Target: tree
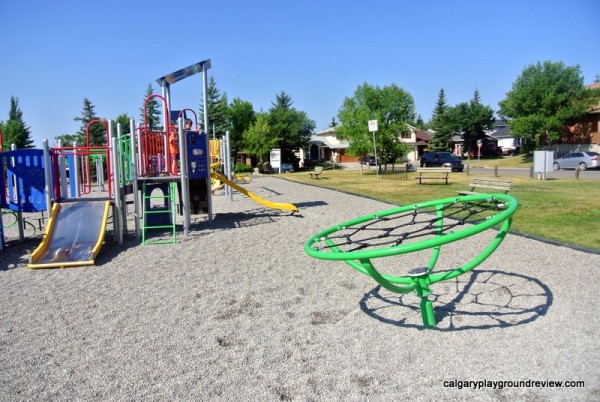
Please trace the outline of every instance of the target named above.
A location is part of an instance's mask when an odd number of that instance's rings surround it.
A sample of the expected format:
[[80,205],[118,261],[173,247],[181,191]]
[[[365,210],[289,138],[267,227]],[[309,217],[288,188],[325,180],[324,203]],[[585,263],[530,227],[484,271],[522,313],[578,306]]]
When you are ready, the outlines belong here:
[[311,136],[316,126],[315,122],[309,119],[305,112],[299,111],[292,107],[293,103],[291,96],[282,91],[281,93],[277,94],[268,113],[270,132],[272,136],[276,141],[276,147],[281,148],[283,161],[293,159],[293,150],[307,146],[310,141]]
[[[6,147],[10,147],[11,144],[16,144],[17,149],[32,148],[36,147],[31,137],[30,129],[23,120],[23,114],[18,104],[19,102],[18,98],[11,96],[10,102],[9,117],[5,123],[0,124],[3,134],[3,140],[4,144],[0,144]],[[0,147],[0,152],[3,150]]]
[[269,154],[271,149],[276,147],[277,143],[277,139],[270,133],[270,129],[268,121],[269,119],[268,115],[264,113],[258,113],[254,122],[243,134],[243,138],[245,146],[245,151],[251,156],[256,157],[259,161],[261,163],[265,161]]
[[124,114],[120,114],[115,120],[116,125],[121,125],[121,133],[122,135],[126,135],[130,134],[130,122],[131,118],[125,113]]
[[418,114],[415,121],[415,127],[416,127],[423,130],[427,129],[427,125],[420,114]]
[[[94,120],[101,120],[96,115],[94,111],[95,107],[89,99],[84,98],[81,116],[73,118],[76,121],[82,122],[80,128],[75,134],[66,134],[55,137],[56,142],[60,141],[62,146],[72,146],[73,142],[83,146],[87,145],[88,124]],[[99,123],[95,123],[89,126],[89,145],[106,145],[106,131],[103,124]]]
[[559,139],[563,132],[564,127],[585,114],[594,101],[591,91],[584,87],[579,65],[568,67],[561,62],[546,61],[527,66],[513,84],[505,99],[498,103],[500,107],[499,114],[508,121],[513,133],[518,133],[524,140],[524,147],[531,146],[538,148],[544,139],[550,143]]
[[339,125],[338,120],[337,122],[335,115],[330,122],[328,128],[335,127],[337,127]]
[[148,99],[150,96],[154,95],[154,90],[152,84],[148,84],[144,98],[143,106],[140,110],[141,118],[141,122],[150,130],[161,130],[162,128],[160,106],[158,99],[155,97]]
[[[229,119],[229,115],[227,97],[226,93],[220,94],[213,76],[211,76],[207,87],[208,117],[208,127],[209,131],[213,131],[220,136],[224,135],[226,131],[230,130],[231,126]],[[202,121],[204,114],[204,106],[202,103],[199,108],[201,119]]]
[[474,96],[470,102],[464,102],[449,108],[444,114],[444,123],[448,129],[452,130],[452,132],[462,133],[464,142],[463,151],[468,152],[477,149],[477,140],[485,140],[486,131],[491,130],[495,122],[494,111],[491,107],[483,105],[479,101],[479,94],[476,89]]
[[338,138],[350,141],[349,154],[357,156],[365,155],[373,151],[373,134],[368,131],[368,120],[378,120],[378,131],[374,136],[378,155],[384,163],[393,162],[407,154],[408,148],[400,138],[402,134],[408,132],[407,122],[413,122],[415,115],[414,99],[410,94],[395,84],[388,85],[382,88],[365,83],[357,87],[352,97],[345,98],[343,104],[338,113],[340,125],[336,130]]
[[252,103],[244,101],[239,98],[234,98],[233,102],[229,106],[229,118],[231,127],[230,134],[230,145],[233,153],[235,154],[239,151],[245,150],[243,133],[254,123],[256,118]]
[[434,132],[428,147],[432,150],[449,150],[454,130],[446,115],[449,108],[447,103],[444,89],[442,87],[439,92],[438,97],[429,126]]
[[[95,115],[95,107],[89,99],[84,98],[83,103],[82,115],[73,119],[76,121],[80,121],[81,125],[80,130],[77,132],[78,138],[77,144],[95,146],[102,145],[106,145],[106,140],[107,134],[104,125],[98,122],[90,125],[91,122],[95,120],[100,120],[101,119]],[[69,147],[72,144],[62,144]],[[86,143],[89,138],[89,144]]]

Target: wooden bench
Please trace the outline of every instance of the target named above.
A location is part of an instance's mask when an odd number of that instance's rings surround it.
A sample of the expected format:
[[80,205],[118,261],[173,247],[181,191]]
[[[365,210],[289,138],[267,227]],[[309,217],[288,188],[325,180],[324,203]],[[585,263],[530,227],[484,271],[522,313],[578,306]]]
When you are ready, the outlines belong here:
[[445,181],[445,184],[448,184],[449,173],[451,172],[451,168],[441,167],[421,167],[417,169],[418,175],[413,178],[419,180],[419,184],[424,183],[421,181],[430,179],[437,180],[441,180]]
[[[458,193],[461,195],[466,195],[486,193],[492,193],[503,192],[505,195],[510,190],[512,181],[511,179],[488,178],[486,177],[473,177],[469,185],[470,189],[467,191],[459,191]],[[485,191],[490,190],[492,191]]]
[[309,172],[311,179],[316,178],[317,180],[319,176],[323,171],[323,167],[321,166],[316,166],[314,170]]

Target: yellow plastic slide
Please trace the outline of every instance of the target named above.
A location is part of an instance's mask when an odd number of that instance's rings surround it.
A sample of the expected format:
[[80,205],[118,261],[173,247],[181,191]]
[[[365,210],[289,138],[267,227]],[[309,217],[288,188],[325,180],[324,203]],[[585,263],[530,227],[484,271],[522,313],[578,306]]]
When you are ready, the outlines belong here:
[[260,197],[240,186],[234,182],[219,174],[211,171],[211,177],[222,182],[223,183],[228,185],[250,198],[259,203],[269,208],[275,209],[286,210],[292,211],[292,215],[293,214],[299,211],[296,206],[290,203],[281,203],[271,202]]
[[32,253],[28,267],[32,269],[92,265],[103,244],[110,203],[110,201],[76,201],[78,202],[58,203],[54,204],[49,219],[41,244]]

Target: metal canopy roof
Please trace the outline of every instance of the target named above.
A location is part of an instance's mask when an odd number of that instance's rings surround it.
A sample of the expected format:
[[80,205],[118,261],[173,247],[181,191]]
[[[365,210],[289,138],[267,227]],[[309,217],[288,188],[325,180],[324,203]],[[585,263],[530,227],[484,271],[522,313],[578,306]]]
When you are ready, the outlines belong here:
[[159,85],[162,85],[163,81],[166,81],[169,85],[179,81],[198,73],[202,72],[211,68],[211,63],[210,59],[208,59],[203,61],[196,63],[184,68],[159,78],[156,80]]

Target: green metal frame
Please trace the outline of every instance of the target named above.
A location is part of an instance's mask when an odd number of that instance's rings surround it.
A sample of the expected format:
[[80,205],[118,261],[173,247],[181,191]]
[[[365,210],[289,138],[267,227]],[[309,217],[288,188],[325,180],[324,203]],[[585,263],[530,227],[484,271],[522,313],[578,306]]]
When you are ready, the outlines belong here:
[[[342,260],[358,271],[371,277],[384,288],[390,291],[402,294],[414,291],[421,299],[420,308],[424,326],[433,328],[436,324],[432,303],[427,296],[431,294],[430,285],[462,275],[479,265],[495,251],[504,239],[512,223],[512,217],[518,208],[518,201],[508,194],[477,194],[436,200],[394,208],[374,214],[363,216],[329,228],[313,236],[305,243],[304,250],[311,257],[327,260]],[[434,237],[418,242],[383,248],[344,252],[327,236],[344,229],[359,226],[367,222],[406,212],[434,208],[438,217],[437,224],[440,228],[443,223],[444,215],[443,208],[450,204],[487,201],[503,202],[505,208],[484,221],[451,233],[440,233]],[[487,247],[477,256],[460,267],[446,272],[434,273],[432,272],[438,260],[442,245],[457,241],[475,235],[500,224],[497,234]],[[397,276],[382,274],[375,267],[371,260],[377,258],[409,253],[429,249],[433,249],[426,267],[404,276]],[[318,242],[324,242],[328,247],[323,249],[318,246]]]

